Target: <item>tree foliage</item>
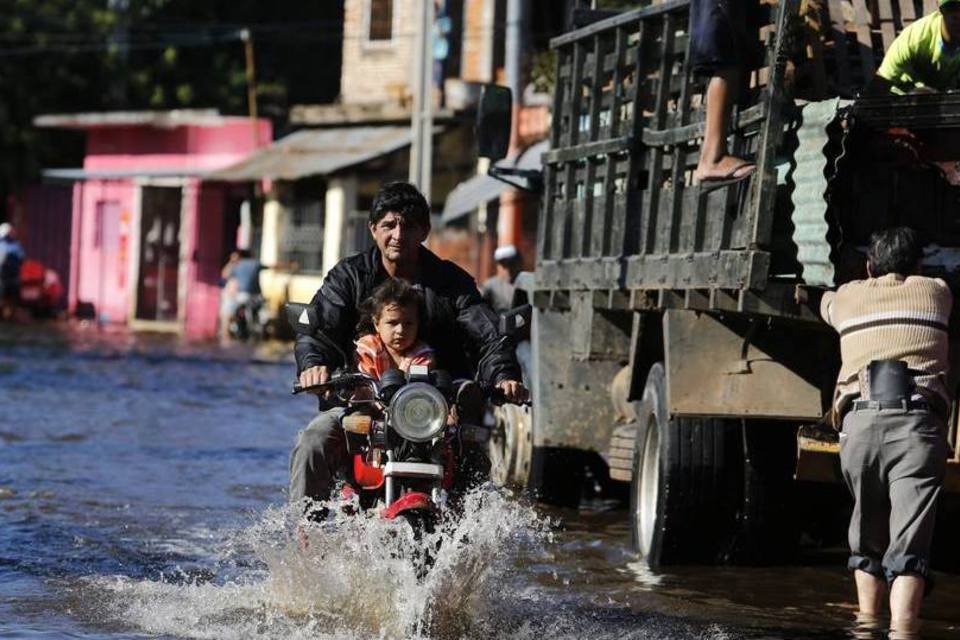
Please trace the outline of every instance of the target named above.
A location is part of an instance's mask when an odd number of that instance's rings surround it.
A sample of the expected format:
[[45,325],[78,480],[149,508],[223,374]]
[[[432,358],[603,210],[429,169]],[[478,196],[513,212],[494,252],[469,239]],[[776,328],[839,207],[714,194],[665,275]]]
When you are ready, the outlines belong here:
[[238,33],[246,27],[251,32],[255,53],[259,112],[282,124],[289,103],[330,102],[339,91],[343,1],[303,2],[299,0],[274,0],[268,3],[254,0],[0,0],[0,194],[7,195],[37,177],[40,167],[78,165],[82,156],[82,137],[59,131],[41,131],[32,126],[33,117],[44,113],[187,108],[215,108],[224,113],[241,114],[247,110],[244,46]]

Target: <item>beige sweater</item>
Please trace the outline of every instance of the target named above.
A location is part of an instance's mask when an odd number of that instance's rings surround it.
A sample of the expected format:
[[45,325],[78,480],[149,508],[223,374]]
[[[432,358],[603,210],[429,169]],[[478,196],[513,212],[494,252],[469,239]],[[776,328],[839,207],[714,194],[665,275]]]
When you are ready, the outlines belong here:
[[889,359],[906,361],[909,367],[927,374],[916,378],[917,385],[925,395],[936,394],[949,406],[950,396],[946,380],[948,369],[948,322],[952,305],[952,295],[943,280],[918,276],[905,277],[896,274],[889,274],[882,277],[850,282],[842,286],[835,292],[825,293],[821,303],[821,316],[839,332],[842,363],[838,378],[834,404],[835,411],[841,412],[848,402],[859,394],[858,372],[872,360]]

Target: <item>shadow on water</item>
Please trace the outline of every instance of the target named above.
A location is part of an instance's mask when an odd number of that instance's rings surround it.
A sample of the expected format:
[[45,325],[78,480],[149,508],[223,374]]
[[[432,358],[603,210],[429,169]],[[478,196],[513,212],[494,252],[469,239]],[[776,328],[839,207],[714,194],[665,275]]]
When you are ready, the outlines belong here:
[[[763,568],[687,567],[652,572],[631,553],[625,512],[615,504],[596,503],[578,512],[545,510],[491,491],[479,492],[466,516],[439,532],[442,554],[426,580],[418,580],[409,560],[411,542],[376,519],[355,518],[313,534],[310,552],[300,553],[293,542],[294,522],[284,509],[287,457],[297,432],[314,413],[311,401],[288,396],[292,365],[240,352],[152,337],[6,334],[0,327],[0,540],[0,637],[308,638],[611,638],[724,640],[737,638],[791,640],[854,638],[851,583],[840,552],[814,554],[800,566]],[[926,608],[925,639],[958,636],[960,581],[944,575]]]

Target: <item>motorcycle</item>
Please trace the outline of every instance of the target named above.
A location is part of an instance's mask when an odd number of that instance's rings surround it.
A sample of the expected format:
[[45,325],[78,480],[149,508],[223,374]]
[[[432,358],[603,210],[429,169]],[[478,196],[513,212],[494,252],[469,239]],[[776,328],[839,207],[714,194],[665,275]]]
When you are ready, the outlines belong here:
[[246,341],[252,337],[261,339],[266,337],[266,325],[264,299],[261,295],[239,294],[236,307],[230,319],[229,328],[229,335],[236,340]]
[[[314,392],[326,394],[331,399],[321,398],[321,405],[344,407],[341,421],[352,463],[344,492],[346,498],[357,497],[361,509],[369,509],[381,504],[380,516],[388,520],[404,519],[412,526],[415,535],[432,531],[450,502],[452,507],[468,485],[469,449],[472,445],[483,446],[489,438],[489,429],[482,425],[461,424],[453,418],[450,409],[463,399],[463,387],[444,370],[431,370],[424,366],[411,366],[408,373],[390,369],[378,380],[362,372],[340,372],[323,384],[304,387],[295,382],[292,393]],[[315,309],[307,305],[289,303],[286,307],[289,321],[296,331],[326,340],[316,329]],[[497,390],[478,390],[491,402],[502,403],[506,400]]]

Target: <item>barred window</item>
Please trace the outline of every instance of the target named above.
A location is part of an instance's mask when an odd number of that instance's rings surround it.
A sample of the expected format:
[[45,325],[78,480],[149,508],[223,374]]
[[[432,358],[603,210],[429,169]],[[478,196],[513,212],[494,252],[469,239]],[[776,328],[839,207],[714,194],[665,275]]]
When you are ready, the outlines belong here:
[[368,39],[371,41],[388,41],[392,39],[393,14],[393,0],[369,0],[369,11],[368,15],[369,21]]
[[278,257],[280,262],[297,262],[300,271],[311,272],[321,272],[323,263],[322,256],[325,214],[323,201],[310,200],[308,201],[296,201],[286,209],[279,235]]

